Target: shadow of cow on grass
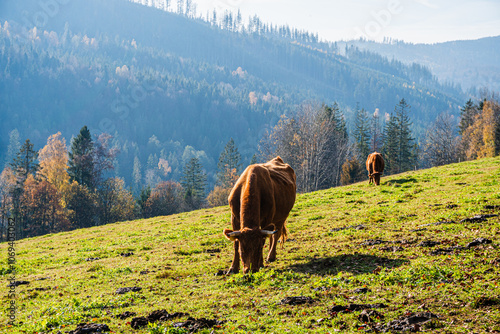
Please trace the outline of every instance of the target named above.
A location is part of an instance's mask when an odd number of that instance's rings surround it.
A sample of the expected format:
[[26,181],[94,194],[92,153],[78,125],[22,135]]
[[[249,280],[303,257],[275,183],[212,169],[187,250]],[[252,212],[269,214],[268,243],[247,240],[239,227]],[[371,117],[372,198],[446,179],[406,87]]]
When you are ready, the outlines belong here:
[[321,258],[308,258],[306,262],[294,264],[288,268],[294,271],[304,273],[313,273],[319,275],[335,275],[341,272],[349,272],[355,275],[360,274],[372,273],[377,271],[381,268],[395,268],[411,262],[406,259],[395,259],[365,254],[343,254],[337,256]]

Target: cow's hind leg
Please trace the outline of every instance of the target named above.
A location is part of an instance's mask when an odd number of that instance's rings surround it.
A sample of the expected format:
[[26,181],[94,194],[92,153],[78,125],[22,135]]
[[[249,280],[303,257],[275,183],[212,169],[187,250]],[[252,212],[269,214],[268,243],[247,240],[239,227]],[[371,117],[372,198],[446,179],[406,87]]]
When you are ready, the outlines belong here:
[[278,242],[282,235],[284,227],[284,222],[282,222],[275,225],[279,226],[283,226],[282,228],[278,228],[276,233],[271,236],[270,239],[270,250],[267,257],[266,261],[269,262],[274,262],[276,259],[276,250]]

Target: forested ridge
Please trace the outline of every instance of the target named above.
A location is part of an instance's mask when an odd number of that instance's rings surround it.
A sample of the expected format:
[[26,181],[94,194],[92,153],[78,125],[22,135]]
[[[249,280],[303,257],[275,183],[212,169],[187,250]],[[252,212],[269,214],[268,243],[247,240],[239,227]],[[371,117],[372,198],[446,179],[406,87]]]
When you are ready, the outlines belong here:
[[[37,1],[25,1],[22,5],[12,1],[4,4],[0,15],[2,26],[0,45],[2,134],[18,129],[22,138],[30,138],[39,148],[48,136],[60,130],[68,140],[85,124],[94,132],[110,132],[122,153],[118,157],[116,173],[130,184],[133,160],[136,155],[144,166],[151,155],[168,159],[173,169],[171,177],[178,180],[181,166],[195,153],[209,173],[209,182],[213,183],[216,159],[229,138],[234,138],[247,162],[257,150],[257,145],[265,130],[275,124],[281,115],[289,112],[304,101],[338,102],[350,122],[356,102],[371,111],[376,108],[389,113],[403,96],[413,106],[416,131],[421,133],[425,125],[444,109],[455,113],[463,100],[459,91],[440,86],[426,68],[406,65],[352,49],[344,56],[339,56],[334,43],[318,43],[314,38],[295,40],[270,33],[268,27],[254,19],[246,30],[232,31],[202,20],[119,0],[104,1],[72,1],[60,6],[58,13],[48,17],[43,27],[26,26],[40,9]],[[5,154],[8,139],[3,135],[1,154]]]

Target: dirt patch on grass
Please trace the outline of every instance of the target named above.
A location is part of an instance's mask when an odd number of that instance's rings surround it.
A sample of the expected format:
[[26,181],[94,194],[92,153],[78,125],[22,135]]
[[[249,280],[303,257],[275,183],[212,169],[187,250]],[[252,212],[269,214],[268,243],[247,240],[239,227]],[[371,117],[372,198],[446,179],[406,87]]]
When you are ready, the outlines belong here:
[[307,304],[311,304],[315,301],[310,297],[301,296],[297,296],[295,297],[287,297],[281,300],[279,304],[284,305],[298,305]]
[[466,218],[459,221],[460,223],[464,223],[473,222],[471,223],[483,222],[490,218],[499,216],[497,215],[499,214],[480,214],[472,217]]
[[189,332],[190,333],[194,333],[198,331],[198,330],[222,326],[226,321],[222,320],[212,319],[201,318],[197,319],[189,317],[185,322],[181,322],[175,323],[174,322],[173,327],[180,328],[186,328]]
[[391,321],[385,325],[379,326],[375,326],[376,330],[385,332],[392,331],[400,331],[419,332],[423,324],[430,322],[434,319],[438,319],[437,315],[430,312],[422,312],[420,313],[410,313],[406,315],[395,320]]
[[422,247],[433,247],[437,245],[441,244],[441,242],[429,240],[425,240],[416,245]]
[[121,287],[123,288],[118,288],[115,293],[118,294],[124,294],[130,292],[138,292],[142,290],[142,288],[138,287]]
[[335,315],[339,313],[347,313],[369,309],[373,309],[386,308],[386,304],[377,303],[379,304],[359,304],[339,305],[335,305],[331,308],[328,311],[330,315]]
[[120,314],[115,315],[116,318],[123,320],[128,318],[131,317],[135,316],[137,314],[134,312],[126,311]]
[[165,321],[184,316],[188,316],[188,313],[183,313],[177,312],[170,314],[165,310],[155,310],[145,317],[137,317],[133,318],[130,325],[134,329],[138,329],[146,326],[150,323],[154,323],[160,321]]
[[358,225],[354,225],[342,227],[330,229],[330,232],[337,232],[339,231],[351,229],[360,230],[366,229],[366,227],[364,225],[360,224]]
[[474,240],[466,245],[466,248],[469,248],[484,244],[491,244],[492,242],[491,240],[481,237]]
[[393,268],[398,267],[409,262],[408,260],[403,258],[397,259],[393,259],[365,254],[343,254],[338,256],[323,258],[314,258],[304,263],[298,263],[290,266],[290,269],[297,272],[309,273],[313,272],[320,275],[326,274],[331,275],[336,275],[339,271],[350,272],[357,274],[368,273],[380,267]]
[[102,333],[106,333],[110,332],[110,328],[105,324],[85,323],[81,323],[77,325],[76,329],[68,332],[66,333],[71,334],[89,334]]

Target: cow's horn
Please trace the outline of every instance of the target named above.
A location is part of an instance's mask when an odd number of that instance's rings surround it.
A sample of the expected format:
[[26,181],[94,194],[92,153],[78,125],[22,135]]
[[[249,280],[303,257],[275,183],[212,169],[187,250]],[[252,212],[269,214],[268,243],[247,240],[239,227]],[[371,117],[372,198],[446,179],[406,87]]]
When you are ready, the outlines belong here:
[[240,231],[236,231],[226,234],[230,237],[236,237],[241,235],[243,233]]
[[260,230],[262,234],[267,235],[272,235],[276,233],[277,231],[278,230],[273,231],[265,230]]

